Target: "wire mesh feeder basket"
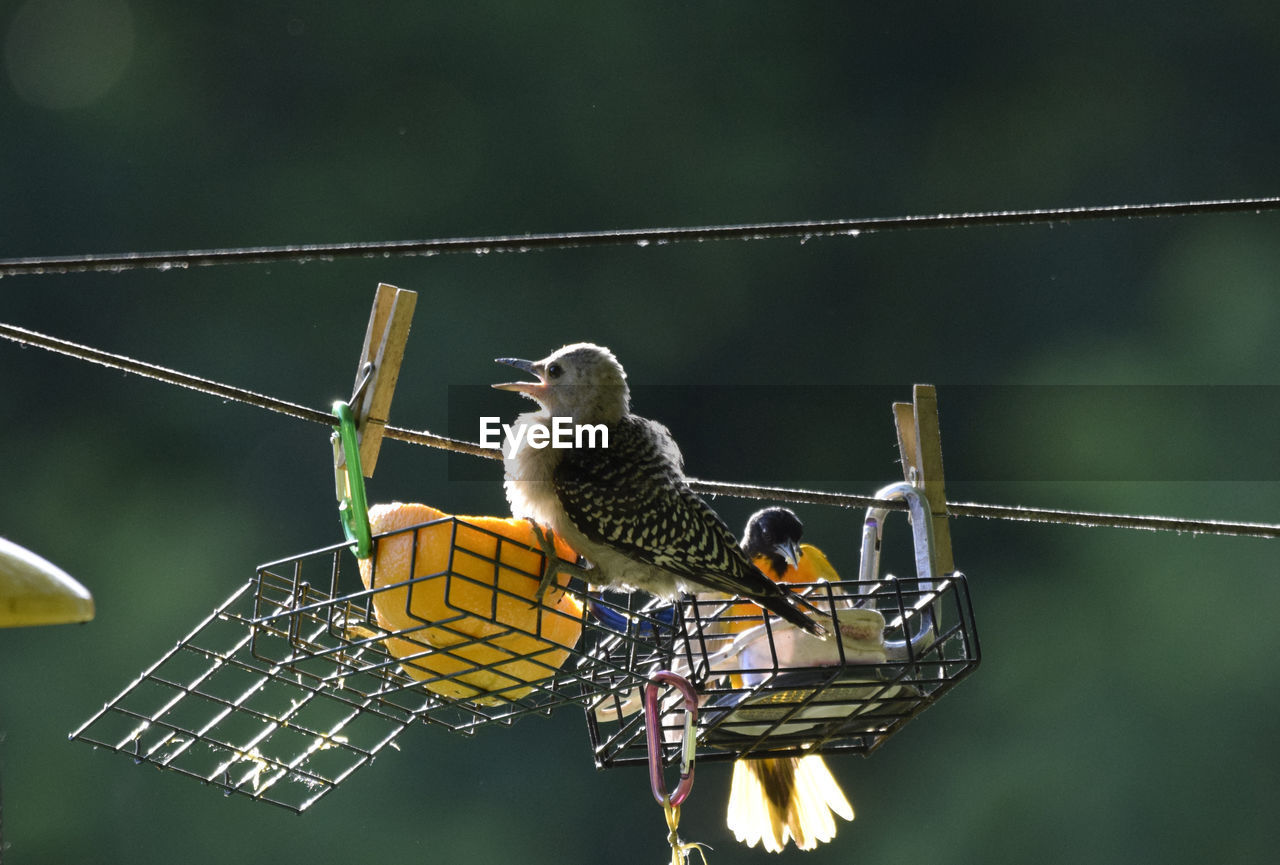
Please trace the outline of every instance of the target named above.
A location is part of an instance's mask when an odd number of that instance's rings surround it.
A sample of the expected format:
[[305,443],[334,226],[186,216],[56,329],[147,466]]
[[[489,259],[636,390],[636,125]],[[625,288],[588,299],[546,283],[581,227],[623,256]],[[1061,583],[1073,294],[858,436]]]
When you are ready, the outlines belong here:
[[[559,706],[600,700],[607,694],[628,692],[643,681],[641,673],[670,641],[671,626],[629,608],[633,599],[594,596],[563,577],[552,583],[540,605],[531,600],[541,579],[546,557],[523,539],[531,530],[527,521],[441,516],[373,536],[373,555],[354,566],[341,545],[261,567],[256,580],[257,632],[271,636],[254,653],[299,675],[371,700],[408,708],[424,720],[468,735],[489,724],[509,724],[526,715],[548,715]],[[636,622],[636,627],[622,633],[597,623],[597,617]],[[434,509],[410,505],[409,515]],[[289,650],[278,657],[267,657],[286,644]]]
[[[671,656],[651,659],[646,675],[656,672],[658,662],[691,681],[699,693],[696,758],[706,760],[791,756],[817,752],[849,752],[869,754],[972,671],[981,659],[966,577],[958,572],[939,577],[932,574],[930,517],[918,491],[909,484],[898,484],[877,492],[877,498],[905,500],[909,504],[918,572],[914,578],[879,577],[879,550],[886,510],[873,508],[864,522],[862,558],[858,580],[791,585],[805,596],[832,635],[822,641],[789,624],[719,598],[687,597],[671,610]],[[601,767],[646,763],[648,755],[640,690],[604,694],[587,708],[588,731],[596,765]],[[664,762],[671,763],[681,758],[684,714],[678,707],[679,693],[669,693],[660,706]]]
[[[391,744],[404,728],[421,719],[467,735],[490,723],[506,724],[571,703],[577,706],[636,688],[662,646],[671,647],[671,624],[630,609],[632,598],[592,596],[560,578],[537,607],[531,601],[546,561],[541,551],[505,534],[513,521],[492,520],[502,532],[453,516],[440,517],[372,536],[372,555],[357,561],[346,542],[260,566],[254,578],[71,736],[198,779],[225,790],[302,812]],[[634,623],[628,634],[597,624],[597,617]]]
[[397,703],[363,696],[355,689],[337,688],[264,659],[263,647],[274,641],[282,654],[289,648],[281,634],[254,626],[255,617],[261,608],[256,579],[241,587],[190,633],[70,736],[74,739],[125,754],[137,762],[172,770],[233,793],[302,812],[369,761],[418,717],[411,699]]

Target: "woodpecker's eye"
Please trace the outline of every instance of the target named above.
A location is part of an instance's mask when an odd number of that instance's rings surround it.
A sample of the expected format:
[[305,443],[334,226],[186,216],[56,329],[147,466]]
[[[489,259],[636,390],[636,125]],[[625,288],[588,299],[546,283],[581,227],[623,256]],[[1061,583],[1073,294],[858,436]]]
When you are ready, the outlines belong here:
[[548,366],[546,371],[549,378],[555,379],[560,377],[563,373],[563,368],[558,362],[554,362],[549,365]]

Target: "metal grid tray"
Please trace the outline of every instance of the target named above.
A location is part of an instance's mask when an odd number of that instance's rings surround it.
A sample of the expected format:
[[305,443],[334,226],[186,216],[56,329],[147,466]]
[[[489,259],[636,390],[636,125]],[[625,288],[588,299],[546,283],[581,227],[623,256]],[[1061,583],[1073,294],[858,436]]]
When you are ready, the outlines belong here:
[[[824,644],[790,626],[721,600],[690,598],[675,606],[670,657],[651,660],[650,674],[659,661],[692,681],[700,696],[696,759],[703,761],[841,752],[870,754],[974,669],[981,658],[966,578],[957,572],[939,580],[895,579],[808,584],[804,589],[811,604],[839,625]],[[587,723],[594,760],[599,767],[647,763],[646,739],[638,692],[604,695],[587,709]],[[676,705],[679,695],[673,692],[660,703],[665,763],[679,759],[684,715]],[[883,649],[875,651],[863,632],[876,613],[883,619]]]

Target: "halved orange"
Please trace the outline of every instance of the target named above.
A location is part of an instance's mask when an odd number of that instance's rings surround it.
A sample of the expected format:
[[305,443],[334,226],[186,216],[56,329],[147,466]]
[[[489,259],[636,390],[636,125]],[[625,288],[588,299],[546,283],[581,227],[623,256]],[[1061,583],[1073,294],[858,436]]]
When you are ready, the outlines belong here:
[[[578,599],[564,591],[569,575],[560,575],[547,590],[540,605],[532,603],[545,564],[530,523],[524,519],[450,515],[423,504],[395,503],[371,506],[369,516],[375,539],[373,554],[359,564],[365,588],[380,589],[371,595],[378,624],[392,634],[384,642],[407,674],[422,681],[427,689],[444,696],[492,705],[524,697],[562,665],[582,632],[582,606]],[[556,554],[568,563],[577,561],[577,553],[556,537]]]

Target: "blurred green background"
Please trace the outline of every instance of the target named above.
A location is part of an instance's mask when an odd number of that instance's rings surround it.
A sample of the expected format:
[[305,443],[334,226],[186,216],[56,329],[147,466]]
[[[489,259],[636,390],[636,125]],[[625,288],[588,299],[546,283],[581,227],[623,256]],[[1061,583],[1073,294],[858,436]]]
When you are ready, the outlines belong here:
[[[434,3],[161,3],[148,0],[32,0],[0,4],[5,69],[0,94],[0,257],[668,226],[1255,196],[1280,193],[1280,5],[1240,0],[1194,11],[1184,4]],[[950,499],[1241,520],[1279,521],[1280,214],[1252,214],[780,240],[2,279],[0,320],[321,408],[349,392],[374,287],[383,280],[421,293],[391,422],[402,426],[465,433],[458,392],[500,379],[493,356],[537,356],[579,338],[611,345],[638,387],[635,409],[669,423],[695,476],[870,492],[899,475],[888,403],[921,381],[938,384]],[[62,565],[95,592],[99,615],[90,625],[0,631],[0,757],[7,862],[665,862],[665,823],[641,769],[594,770],[582,719],[571,711],[466,738],[421,726],[300,818],[67,740],[70,733],[253,574],[255,565],[338,541],[326,429],[8,343],[0,345],[4,480],[0,532]],[[869,759],[831,760],[859,815],[808,862],[1271,862],[1280,843],[1276,651],[1277,542],[954,519],[956,562],[970,575],[985,657],[981,669]],[[497,464],[458,466],[440,452],[393,442],[384,447],[370,498],[423,500],[458,513],[504,513]],[[713,844],[712,863],[774,861],[737,845],[722,827],[728,767],[702,767],[681,825],[684,837]],[[808,537],[852,572],[861,514],[808,506]],[[756,505],[722,497],[714,505],[737,527]],[[498,395],[508,417],[524,406]]]

